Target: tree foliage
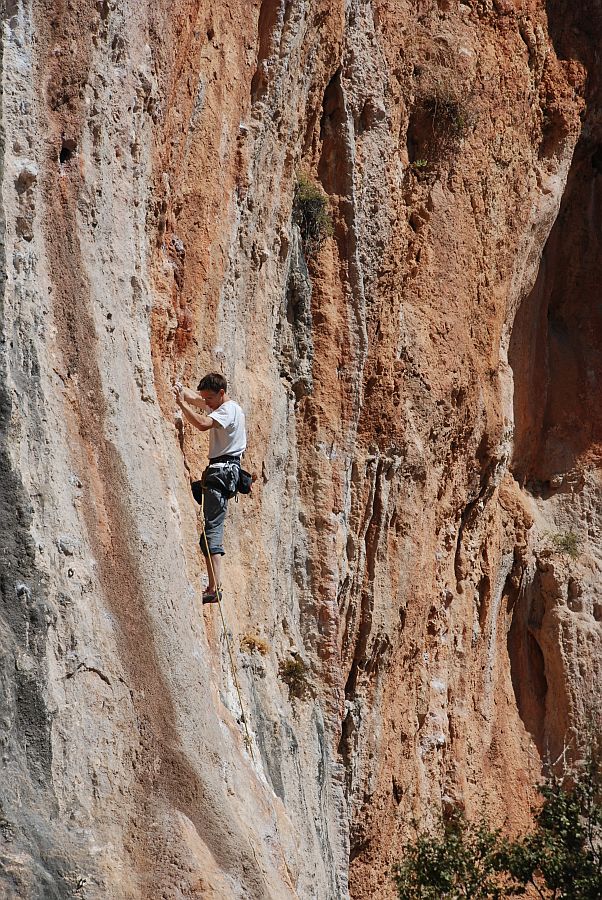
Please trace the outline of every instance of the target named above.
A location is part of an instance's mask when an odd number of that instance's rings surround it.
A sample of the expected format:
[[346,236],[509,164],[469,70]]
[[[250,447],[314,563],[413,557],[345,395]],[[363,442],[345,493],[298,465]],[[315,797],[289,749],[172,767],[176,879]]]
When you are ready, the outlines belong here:
[[400,900],[438,900],[442,898],[480,900],[513,896],[514,883],[504,875],[500,854],[502,840],[499,832],[490,830],[484,822],[475,824],[467,821],[462,814],[456,813],[448,821],[441,821],[437,831],[421,835],[413,842],[406,844],[402,862],[393,869]]
[[507,896],[536,895],[545,900],[600,900],[602,896],[602,806],[600,794],[600,770],[591,757],[582,769],[563,779],[552,777],[540,786],[542,802],[535,816],[535,827],[530,833],[515,840],[505,839],[499,830],[491,830],[485,822],[471,823],[458,812],[447,821],[441,821],[436,829],[423,833],[405,845],[401,862],[393,870],[400,900],[459,900],[464,897],[473,900],[496,900]]

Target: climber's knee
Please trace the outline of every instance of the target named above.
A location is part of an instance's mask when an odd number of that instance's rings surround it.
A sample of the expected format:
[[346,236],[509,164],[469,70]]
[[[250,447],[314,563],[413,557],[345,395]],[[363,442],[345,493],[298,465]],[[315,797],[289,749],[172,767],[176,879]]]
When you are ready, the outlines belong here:
[[211,535],[207,541],[205,534],[202,534],[200,540],[200,548],[204,556],[207,557],[210,555],[225,555],[225,551],[222,544],[217,542]]

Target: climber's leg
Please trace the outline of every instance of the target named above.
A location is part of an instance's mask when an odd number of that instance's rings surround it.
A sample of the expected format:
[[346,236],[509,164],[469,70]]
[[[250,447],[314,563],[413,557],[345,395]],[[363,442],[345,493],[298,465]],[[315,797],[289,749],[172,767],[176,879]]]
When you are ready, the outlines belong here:
[[220,491],[207,486],[204,490],[204,519],[205,529],[200,540],[200,547],[205,557],[209,581],[208,592],[214,593],[221,584],[222,569],[221,564],[221,558],[224,554],[223,540],[224,524],[227,508],[227,499]]
[[[208,590],[214,592],[219,586],[220,588],[222,582],[221,577],[222,571],[221,566],[222,554],[211,554],[211,565],[208,556],[206,559],[209,581]],[[213,570],[214,579],[212,576],[212,570]]]

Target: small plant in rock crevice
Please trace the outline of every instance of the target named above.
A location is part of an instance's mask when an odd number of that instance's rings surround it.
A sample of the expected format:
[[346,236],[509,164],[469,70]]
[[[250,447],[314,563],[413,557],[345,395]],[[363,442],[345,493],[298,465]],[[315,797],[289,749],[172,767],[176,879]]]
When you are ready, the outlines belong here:
[[438,85],[428,94],[422,98],[422,104],[427,114],[431,116],[434,131],[440,135],[447,143],[461,141],[467,134],[474,122],[474,114],[471,110],[467,100],[461,97],[453,91],[449,87]]
[[310,686],[308,677],[309,673],[309,667],[298,657],[281,660],[279,667],[279,677],[287,684],[290,696],[300,699],[306,699],[312,695],[312,691]]
[[473,92],[454,82],[453,73],[437,67],[421,73],[417,86],[414,104],[409,118],[407,139],[412,172],[425,175],[426,167],[422,165],[428,158],[429,167],[434,168],[451,160],[457,153],[462,143],[477,123],[476,101]]
[[582,542],[580,536],[571,530],[552,533],[547,532],[544,536],[549,541],[552,550],[566,555],[575,560],[580,556]]
[[429,169],[429,163],[427,159],[421,158],[422,159],[417,159],[410,163],[410,169],[418,175],[426,174]]
[[309,259],[316,256],[324,240],[333,235],[333,226],[328,207],[328,198],[321,188],[302,172],[298,177],[296,182],[293,205],[293,221],[299,228],[305,254]]
[[269,645],[266,640],[253,633],[249,633],[241,637],[240,644],[241,652],[249,654],[257,652],[263,656],[267,655],[269,649]]

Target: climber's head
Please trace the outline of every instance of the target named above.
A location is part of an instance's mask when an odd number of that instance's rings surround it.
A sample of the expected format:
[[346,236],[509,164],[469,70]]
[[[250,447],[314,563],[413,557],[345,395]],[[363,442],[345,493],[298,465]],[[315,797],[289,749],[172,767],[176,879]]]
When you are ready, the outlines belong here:
[[201,395],[206,404],[213,411],[223,404],[226,398],[227,382],[225,377],[220,373],[211,372],[204,376],[198,384],[197,390]]

